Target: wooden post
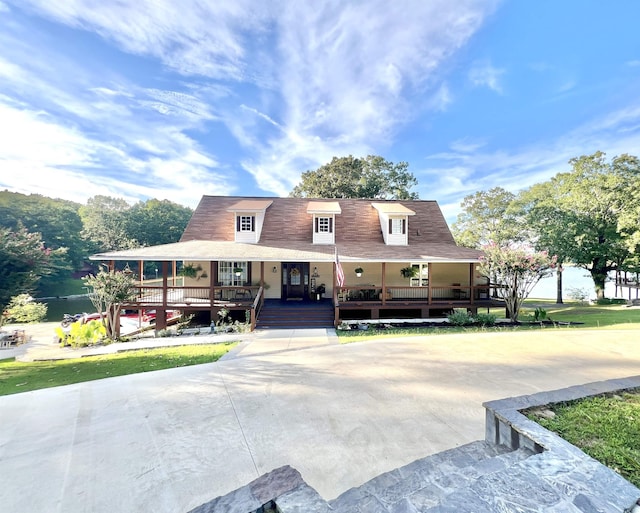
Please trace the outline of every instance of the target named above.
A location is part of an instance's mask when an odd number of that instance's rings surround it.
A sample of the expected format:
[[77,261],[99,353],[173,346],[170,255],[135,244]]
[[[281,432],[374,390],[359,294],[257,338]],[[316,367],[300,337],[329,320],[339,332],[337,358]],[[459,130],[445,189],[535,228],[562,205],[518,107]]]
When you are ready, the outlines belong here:
[[475,291],[474,278],[474,263],[470,263],[469,266],[470,266],[469,273],[469,284],[470,304],[474,304]]
[[382,262],[381,266],[382,278],[382,290],[381,294],[382,298],[382,305],[385,306],[386,304],[386,262]]
[[432,303],[432,291],[431,287],[432,281],[432,263],[430,262],[427,264],[428,268],[428,283],[427,288],[428,286],[428,304],[431,305]]
[[155,325],[156,333],[161,330],[166,329],[167,325],[167,315],[168,293],[168,275],[169,261],[162,261],[162,306],[156,310],[156,321]]

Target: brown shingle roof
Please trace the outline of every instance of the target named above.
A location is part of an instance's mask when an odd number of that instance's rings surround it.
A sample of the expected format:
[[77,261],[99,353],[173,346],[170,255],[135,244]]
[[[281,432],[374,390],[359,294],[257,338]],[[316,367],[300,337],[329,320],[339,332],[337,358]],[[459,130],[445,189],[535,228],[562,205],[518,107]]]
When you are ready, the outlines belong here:
[[[428,200],[400,201],[353,199],[337,199],[342,212],[335,217],[336,244],[341,257],[347,260],[397,261],[420,260],[477,260],[480,255],[480,251],[457,247],[437,202]],[[279,198],[204,196],[195,211],[180,241],[200,240],[207,241],[234,241],[235,233],[234,213],[228,210],[241,201],[245,204],[272,202],[267,210],[259,244],[249,246],[255,249],[255,255],[246,255],[251,259],[259,258],[262,247],[270,253],[280,248],[283,252],[304,251],[331,254],[319,245],[312,244],[313,237],[312,226],[313,215],[308,212],[309,198]],[[372,205],[373,201],[378,204],[398,204],[416,213],[408,218],[408,246],[389,246],[384,244],[378,212]]]

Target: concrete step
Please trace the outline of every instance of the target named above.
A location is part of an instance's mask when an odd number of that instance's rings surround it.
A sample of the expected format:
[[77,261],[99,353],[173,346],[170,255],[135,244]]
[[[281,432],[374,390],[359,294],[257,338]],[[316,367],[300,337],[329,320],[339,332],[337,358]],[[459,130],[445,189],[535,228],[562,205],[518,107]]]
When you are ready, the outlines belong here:
[[363,512],[392,513],[400,512],[413,513],[431,511],[435,513],[449,511],[449,509],[437,509],[450,503],[457,506],[452,511],[489,511],[481,509],[476,510],[464,508],[456,497],[474,483],[486,476],[502,473],[518,462],[533,454],[525,449],[514,451],[482,441],[478,441],[418,460],[410,464],[377,477],[359,487],[347,491],[329,503],[334,510],[343,513],[359,513]]

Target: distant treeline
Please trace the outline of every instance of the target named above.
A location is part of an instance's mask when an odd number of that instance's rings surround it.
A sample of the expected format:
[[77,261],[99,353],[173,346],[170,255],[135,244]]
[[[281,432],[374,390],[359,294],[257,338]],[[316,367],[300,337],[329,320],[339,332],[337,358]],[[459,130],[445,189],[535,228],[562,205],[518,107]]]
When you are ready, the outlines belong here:
[[6,191],[0,191],[0,227],[16,232],[25,230],[32,234],[38,234],[44,247],[55,259],[49,273],[40,280],[39,287],[47,286],[65,280],[84,268],[90,255],[98,252],[169,243],[178,241],[192,214],[192,209],[166,200],[151,199],[131,205],[122,199],[103,196],[95,196],[89,199],[86,205],[62,199],[54,199],[40,195],[27,195]]

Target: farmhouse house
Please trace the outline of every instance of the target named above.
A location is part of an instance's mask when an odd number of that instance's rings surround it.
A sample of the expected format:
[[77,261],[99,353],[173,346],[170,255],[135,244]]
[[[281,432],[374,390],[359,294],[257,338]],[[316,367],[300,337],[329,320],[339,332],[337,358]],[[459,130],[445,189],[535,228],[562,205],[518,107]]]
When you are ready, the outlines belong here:
[[[219,309],[227,309],[238,318],[249,318],[253,327],[267,326],[279,312],[297,326],[338,325],[342,320],[365,319],[419,318],[444,316],[454,308],[466,308],[474,313],[479,308],[503,304],[492,299],[489,282],[477,270],[481,252],[457,246],[437,203],[433,201],[412,201],[203,196],[179,242],[171,244],[98,254],[91,258],[115,265],[117,261],[138,262],[140,280],[137,298],[127,308],[156,309],[158,329],[164,328],[167,310],[180,310],[207,316],[216,321]],[[150,278],[144,276],[144,262],[156,262],[158,273]],[[290,307],[301,311],[292,313]]]

